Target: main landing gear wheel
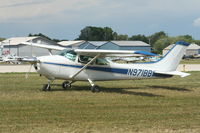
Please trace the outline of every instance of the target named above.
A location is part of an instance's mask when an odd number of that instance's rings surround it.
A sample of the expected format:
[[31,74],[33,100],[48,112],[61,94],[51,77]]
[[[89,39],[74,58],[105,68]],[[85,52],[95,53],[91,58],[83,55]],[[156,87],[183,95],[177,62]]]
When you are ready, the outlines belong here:
[[44,91],[50,91],[51,89],[50,85],[49,84],[45,84],[42,89]]
[[94,94],[96,92],[100,92],[100,90],[99,86],[95,85],[91,87],[91,90]]
[[69,89],[67,88],[71,88],[71,86],[70,82],[66,81],[62,83],[62,86],[64,90]]

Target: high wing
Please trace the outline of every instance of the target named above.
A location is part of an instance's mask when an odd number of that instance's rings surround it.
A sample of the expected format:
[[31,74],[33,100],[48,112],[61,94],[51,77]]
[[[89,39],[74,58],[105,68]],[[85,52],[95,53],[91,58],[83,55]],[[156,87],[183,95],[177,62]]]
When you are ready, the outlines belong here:
[[50,50],[56,50],[60,51],[65,49],[67,48],[59,46],[49,45],[43,44],[28,42],[23,42],[20,44],[30,45],[30,46],[44,48]]
[[[138,51],[122,50],[108,50],[92,49],[76,49],[73,51],[80,55],[90,56],[94,57],[98,54],[102,57],[132,57],[149,56],[157,56],[156,54],[144,51]],[[29,45],[34,47],[38,47],[43,48],[50,50],[57,50],[59,51],[67,49],[66,47],[58,46],[49,45],[36,43],[28,42],[22,42],[22,44]]]
[[102,56],[105,57],[113,57],[111,56],[116,57],[117,55],[117,57],[121,56],[122,57],[139,56],[157,56],[157,54],[152,53],[144,51],[137,51],[121,50],[107,50],[91,49],[76,49],[73,51],[79,54],[79,55],[92,56],[96,56],[98,53],[102,58]]

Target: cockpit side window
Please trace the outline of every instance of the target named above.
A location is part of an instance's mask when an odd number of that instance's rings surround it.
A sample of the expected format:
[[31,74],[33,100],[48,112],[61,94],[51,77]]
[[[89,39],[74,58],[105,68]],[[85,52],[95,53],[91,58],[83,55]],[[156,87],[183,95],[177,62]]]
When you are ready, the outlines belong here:
[[92,60],[92,57],[80,55],[78,61],[81,63],[87,64],[88,62]]

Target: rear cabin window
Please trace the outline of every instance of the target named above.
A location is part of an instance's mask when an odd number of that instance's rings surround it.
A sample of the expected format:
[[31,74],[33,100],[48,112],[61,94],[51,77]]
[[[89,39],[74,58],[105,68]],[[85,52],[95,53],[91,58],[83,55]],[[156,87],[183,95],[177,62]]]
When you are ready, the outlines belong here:
[[99,65],[108,65],[108,61],[106,59],[102,58],[97,58],[96,60],[96,64]]

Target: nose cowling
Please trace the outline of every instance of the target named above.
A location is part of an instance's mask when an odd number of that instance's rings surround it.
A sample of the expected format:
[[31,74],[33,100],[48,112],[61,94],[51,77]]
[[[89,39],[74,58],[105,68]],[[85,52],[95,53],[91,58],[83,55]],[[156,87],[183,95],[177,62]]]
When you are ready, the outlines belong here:
[[51,55],[53,56],[45,56],[39,57],[37,58],[39,62],[36,65],[35,63],[35,68],[38,73],[48,78],[49,79],[55,79],[56,76],[57,78],[59,70],[59,66],[57,65],[53,65],[59,63],[61,57],[56,55]]
[[40,63],[36,63],[35,65],[34,63],[34,67],[36,71],[39,71],[40,69]]

